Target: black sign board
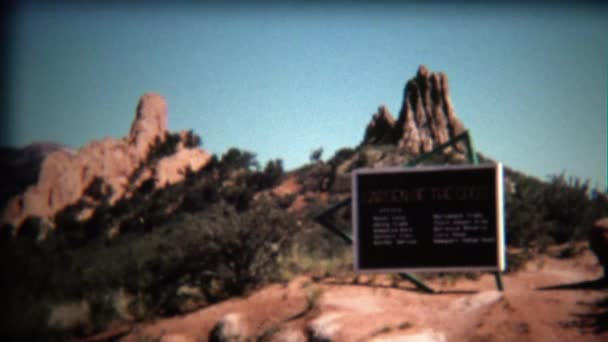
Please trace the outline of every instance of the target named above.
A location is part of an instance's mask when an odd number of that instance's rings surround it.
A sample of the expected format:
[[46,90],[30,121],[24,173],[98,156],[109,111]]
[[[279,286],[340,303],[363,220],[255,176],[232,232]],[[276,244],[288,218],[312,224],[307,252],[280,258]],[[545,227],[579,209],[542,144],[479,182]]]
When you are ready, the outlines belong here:
[[406,168],[364,169],[353,172],[353,183],[352,210],[354,229],[354,248],[355,268],[359,271],[391,272],[396,271],[467,271],[471,270],[500,271],[505,270],[503,208],[503,181],[501,164],[472,165]]

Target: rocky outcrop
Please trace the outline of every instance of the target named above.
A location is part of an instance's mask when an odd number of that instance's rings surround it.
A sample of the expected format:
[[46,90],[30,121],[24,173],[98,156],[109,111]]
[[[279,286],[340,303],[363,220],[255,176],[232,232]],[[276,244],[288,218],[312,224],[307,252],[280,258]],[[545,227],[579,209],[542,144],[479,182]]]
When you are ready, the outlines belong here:
[[167,104],[164,98],[157,94],[149,93],[142,96],[138,104],[136,111],[136,117],[131,127],[129,135],[126,140],[134,148],[137,155],[142,156],[147,154],[148,150],[157,137],[161,137],[167,130]]
[[[452,138],[464,132],[465,128],[456,115],[451,102],[447,76],[443,73],[429,72],[427,68],[421,65],[416,76],[408,81],[405,87],[403,103],[397,121],[385,107],[381,106],[366,129],[363,144],[394,144],[414,155],[429,152],[434,148],[448,141]],[[459,150],[464,151],[464,147],[456,145]]]
[[383,105],[378,108],[378,112],[373,115],[372,120],[368,125],[365,135],[364,143],[369,144],[395,144],[398,140],[396,125],[396,121],[393,116],[386,107]]
[[[187,170],[198,171],[208,163],[211,157],[208,153],[192,145],[187,132],[169,135],[167,128],[167,103],[161,95],[149,93],[141,98],[137,107],[136,116],[128,136],[121,139],[107,138],[89,143],[77,151],[57,150],[46,157],[42,163],[37,183],[31,186],[23,193],[10,200],[3,214],[3,222],[12,225],[17,231],[27,217],[37,217],[54,228],[53,218],[55,214],[67,206],[85,199],[88,205],[88,212],[99,203],[100,196],[89,196],[92,186],[102,184],[103,199],[111,204],[122,198],[128,198],[137,186],[148,180],[152,180],[156,188],[162,187],[182,180]],[[170,155],[161,155],[151,161],[151,155],[157,153],[150,148],[163,144],[170,136],[178,139]],[[81,219],[86,219],[88,215],[80,215]]]

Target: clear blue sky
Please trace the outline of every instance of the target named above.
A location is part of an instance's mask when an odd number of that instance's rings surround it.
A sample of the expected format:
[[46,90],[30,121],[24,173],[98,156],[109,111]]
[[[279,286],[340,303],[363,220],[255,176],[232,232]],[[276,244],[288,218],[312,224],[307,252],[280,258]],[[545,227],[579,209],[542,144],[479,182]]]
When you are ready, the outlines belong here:
[[19,7],[11,22],[11,68],[8,76],[9,104],[5,119],[9,134],[0,137],[0,145],[20,146],[35,141],[55,141],[74,147],[108,136],[119,137],[127,134],[139,96],[148,91],[160,92],[169,102],[169,123],[171,130],[192,129],[202,136],[203,147],[219,155],[232,146],[255,151],[262,163],[271,158],[282,158],[288,169],[307,162],[311,150],[323,146],[327,158],[338,148],[360,144],[367,122],[380,104],[385,104],[396,116],[400,108],[405,82],[414,75],[419,64],[425,64],[433,71],[446,71],[450,81],[452,101],[460,118],[472,132],[479,151],[511,166],[542,178],[560,172],[592,179],[593,185],[606,186],[606,159],[608,36],[608,7],[547,5],[532,7],[509,5],[484,7],[469,5],[401,6],[389,3],[377,6],[358,4],[348,7],[340,5],[220,7],[216,6],[35,6]]

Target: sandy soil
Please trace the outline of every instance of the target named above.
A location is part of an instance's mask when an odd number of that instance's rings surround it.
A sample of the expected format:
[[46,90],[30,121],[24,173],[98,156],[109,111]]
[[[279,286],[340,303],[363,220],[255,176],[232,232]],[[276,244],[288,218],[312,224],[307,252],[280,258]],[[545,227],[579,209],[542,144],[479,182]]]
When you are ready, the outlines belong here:
[[[601,277],[601,270],[592,254],[586,249],[580,256],[568,259],[541,256],[529,262],[521,271],[503,276],[504,292],[497,291],[494,275],[482,274],[476,279],[446,276],[431,279],[427,283],[440,293],[428,294],[418,291],[409,283],[387,275],[368,275],[318,279],[310,276],[301,276],[286,284],[269,285],[243,298],[235,298],[186,315],[137,325],[121,340],[126,341],[140,341],[146,338],[158,338],[162,341],[207,341],[215,324],[222,320],[226,331],[234,332],[243,337],[264,338],[271,341],[442,341],[607,341],[608,292],[606,288],[580,288],[583,283]],[[576,288],[560,289],[541,289],[571,284]]]

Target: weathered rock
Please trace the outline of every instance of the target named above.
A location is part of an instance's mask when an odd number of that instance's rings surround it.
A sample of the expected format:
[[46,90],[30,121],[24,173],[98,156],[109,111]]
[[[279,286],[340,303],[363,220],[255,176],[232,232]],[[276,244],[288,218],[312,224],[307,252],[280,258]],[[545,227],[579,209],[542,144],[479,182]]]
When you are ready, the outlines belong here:
[[336,335],[340,329],[342,325],[338,322],[343,315],[344,314],[335,312],[332,312],[322,315],[309,323],[306,330],[310,341],[319,342],[329,342],[334,340]]
[[164,335],[160,338],[160,342],[188,342],[195,341],[194,339],[186,337],[185,335],[181,334],[167,334],[169,335]]
[[[429,72],[427,68],[421,65],[415,78],[408,81],[405,87],[403,102],[399,117],[396,121],[384,106],[380,107],[378,112],[374,116],[366,131],[363,144],[396,144],[408,152],[414,154],[419,154],[427,152],[465,131],[464,127],[456,115],[451,102],[447,77],[444,73]],[[464,151],[464,146],[457,146],[459,151]]]
[[128,139],[128,142],[133,145],[140,156],[145,156],[149,148],[157,137],[161,137],[163,133],[167,131],[167,104],[163,97],[157,94],[149,93],[142,96],[137,107],[136,114],[136,118],[131,127]]
[[369,144],[394,144],[398,138],[395,134],[397,133],[395,129],[396,121],[393,116],[386,107],[383,105],[378,108],[378,112],[373,115],[372,120],[367,127],[365,135],[365,141]]
[[281,331],[272,337],[272,341],[279,342],[304,342],[308,341],[308,340],[303,332],[299,330],[284,330],[286,331]]
[[589,234],[589,242],[590,248],[596,256],[599,262],[603,266],[604,272],[604,278],[608,278],[608,217],[606,217],[595,221],[591,230]]
[[447,341],[445,334],[440,332],[437,332],[431,329],[428,329],[420,332],[404,335],[398,335],[388,336],[376,337],[370,340],[370,342],[443,342]]
[[249,329],[242,315],[237,313],[228,313],[218,321],[210,333],[209,340],[211,342],[217,342],[238,341],[245,340],[249,337]]
[[[76,151],[61,149],[50,154],[43,160],[37,183],[27,188],[25,192],[11,199],[3,213],[2,221],[16,227],[15,234],[27,217],[38,217],[52,223],[55,214],[67,206],[83,201],[88,205],[84,212],[76,214],[85,220],[91,214],[91,209],[106,201],[112,204],[122,198],[129,197],[133,188],[149,179],[153,179],[157,188],[178,182],[183,179],[187,170],[198,171],[210,161],[211,157],[207,152],[192,146],[186,140],[187,132],[180,132],[180,140],[173,155],[164,156],[152,163],[147,163],[151,146],[158,142],[162,143],[167,135],[167,106],[165,100],[158,94],[145,94],[139,101],[135,118],[128,136],[122,139],[107,138],[91,142]],[[138,170],[142,165],[146,165],[144,170]],[[136,170],[139,175],[133,180]],[[94,191],[90,188],[102,188]]]
[[198,170],[205,166],[210,161],[210,155],[206,153],[201,153],[201,151],[197,149],[181,149],[171,156],[165,157],[159,161],[155,169],[155,181],[156,187],[162,187],[176,183],[184,179],[187,170]]

